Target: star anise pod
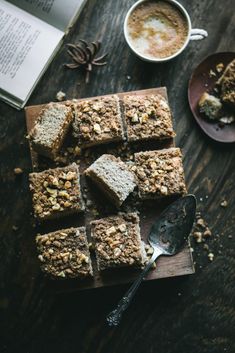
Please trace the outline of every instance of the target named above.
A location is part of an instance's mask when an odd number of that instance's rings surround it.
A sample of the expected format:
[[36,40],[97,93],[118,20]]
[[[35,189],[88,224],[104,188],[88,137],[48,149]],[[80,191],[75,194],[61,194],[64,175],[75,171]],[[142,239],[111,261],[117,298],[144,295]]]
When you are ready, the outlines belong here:
[[107,61],[103,61],[107,56],[107,54],[102,55],[98,57],[96,57],[99,51],[101,46],[101,42],[100,41],[92,42],[89,44],[84,40],[80,39],[78,43],[76,44],[67,44],[68,48],[67,52],[71,57],[73,61],[72,63],[64,64],[65,67],[72,69],[76,69],[82,67],[86,70],[86,77],[85,82],[88,83],[90,74],[93,68],[93,66],[101,66],[106,65]]

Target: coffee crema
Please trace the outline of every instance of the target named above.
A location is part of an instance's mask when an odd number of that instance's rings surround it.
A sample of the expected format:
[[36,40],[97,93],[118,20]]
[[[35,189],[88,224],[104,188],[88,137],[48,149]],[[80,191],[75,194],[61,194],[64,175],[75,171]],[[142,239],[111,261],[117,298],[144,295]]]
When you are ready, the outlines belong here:
[[159,1],[149,0],[136,7],[130,15],[127,26],[130,43],[135,50],[140,54],[150,59],[165,58],[169,57],[179,51],[186,41],[188,34],[188,24],[186,18],[176,6],[172,5],[166,1]]

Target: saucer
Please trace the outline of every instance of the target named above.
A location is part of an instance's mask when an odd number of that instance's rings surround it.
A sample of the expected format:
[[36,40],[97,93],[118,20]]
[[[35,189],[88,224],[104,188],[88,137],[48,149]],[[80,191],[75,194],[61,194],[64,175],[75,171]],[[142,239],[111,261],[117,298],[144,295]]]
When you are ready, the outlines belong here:
[[[216,53],[209,56],[200,63],[193,72],[191,77],[189,81],[188,92],[188,98],[190,107],[194,117],[198,124],[201,128],[209,137],[218,142],[227,143],[235,143],[235,122],[231,123],[233,124],[222,125],[218,122],[211,121],[205,118],[202,113],[200,113],[198,106],[198,102],[200,98],[204,92],[211,92],[215,86],[218,79],[222,74],[216,71],[216,66],[221,63],[223,63],[225,68],[235,57],[235,52],[222,52],[220,53]],[[212,70],[217,76],[210,75],[210,70]]]

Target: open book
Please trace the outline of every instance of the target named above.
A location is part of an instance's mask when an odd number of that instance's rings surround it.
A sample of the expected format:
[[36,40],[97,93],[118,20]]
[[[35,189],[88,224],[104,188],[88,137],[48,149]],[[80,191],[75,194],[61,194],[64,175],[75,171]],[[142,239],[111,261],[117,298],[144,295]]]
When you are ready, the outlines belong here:
[[0,0],[0,98],[11,105],[19,109],[24,106],[37,83],[56,53],[60,46],[64,35],[76,20],[86,0],[71,0],[67,1],[61,0]]

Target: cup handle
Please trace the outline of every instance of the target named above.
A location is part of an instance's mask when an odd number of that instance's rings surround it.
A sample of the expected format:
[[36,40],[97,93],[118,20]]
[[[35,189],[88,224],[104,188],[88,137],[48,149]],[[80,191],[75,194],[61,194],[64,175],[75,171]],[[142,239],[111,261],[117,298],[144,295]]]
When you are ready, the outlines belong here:
[[191,29],[190,36],[190,40],[201,40],[207,37],[208,36],[208,32],[207,31],[203,29],[199,29],[195,28],[196,29]]

